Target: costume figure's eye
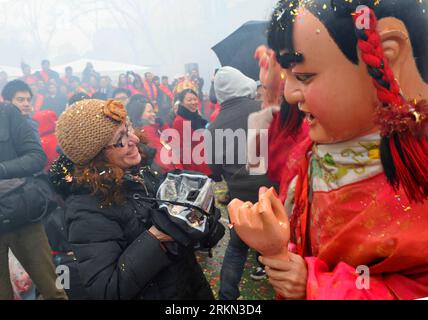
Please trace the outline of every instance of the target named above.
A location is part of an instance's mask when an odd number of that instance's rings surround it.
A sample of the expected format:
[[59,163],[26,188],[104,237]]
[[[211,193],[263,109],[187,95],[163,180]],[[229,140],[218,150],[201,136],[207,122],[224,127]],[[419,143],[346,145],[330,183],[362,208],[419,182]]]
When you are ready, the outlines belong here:
[[299,81],[305,83],[310,82],[308,81],[312,80],[315,75],[316,74],[310,73],[300,73],[298,74],[294,74],[295,78]]

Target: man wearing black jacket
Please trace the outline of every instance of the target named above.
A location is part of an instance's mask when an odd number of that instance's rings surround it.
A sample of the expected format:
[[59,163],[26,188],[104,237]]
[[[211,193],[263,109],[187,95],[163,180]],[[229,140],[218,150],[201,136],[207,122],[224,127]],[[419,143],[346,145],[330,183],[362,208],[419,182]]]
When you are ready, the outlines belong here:
[[48,60],[43,60],[41,63],[42,70],[36,72],[35,75],[38,79],[42,81],[46,84],[52,79],[56,81],[57,83],[60,79],[59,74],[55,71],[50,68],[50,61]]
[[[214,88],[216,97],[221,106],[221,110],[215,121],[210,124],[208,128],[211,135],[213,150],[208,150],[209,155],[208,159],[212,160],[210,167],[213,173],[213,179],[216,181],[221,181],[221,175],[228,182],[236,172],[246,168],[246,139],[248,127],[248,116],[252,113],[257,112],[261,110],[261,102],[255,100],[257,85],[255,81],[247,77],[239,71],[231,67],[222,67],[216,74],[214,80]],[[216,130],[231,130],[233,134],[244,133],[243,140],[233,139],[233,149],[226,139],[222,144],[217,140],[220,136],[216,134]],[[220,150],[222,153],[222,162],[218,161],[219,155]],[[217,151],[221,147],[223,148]]]
[[45,97],[41,110],[46,110],[50,109],[56,113],[57,117],[59,117],[66,108],[67,102],[67,97],[60,92],[59,93],[58,86],[54,83],[50,83],[48,86],[48,93]]
[[[0,300],[13,299],[13,292],[10,280],[8,254],[10,248],[26,270],[44,299],[67,299],[65,292],[56,287],[56,275],[52,260],[51,252],[43,226],[39,223],[26,225],[11,232],[0,234]],[[47,160],[41,146],[36,137],[32,128],[17,108],[10,104],[1,104],[0,109],[0,180],[28,177],[42,170]]]

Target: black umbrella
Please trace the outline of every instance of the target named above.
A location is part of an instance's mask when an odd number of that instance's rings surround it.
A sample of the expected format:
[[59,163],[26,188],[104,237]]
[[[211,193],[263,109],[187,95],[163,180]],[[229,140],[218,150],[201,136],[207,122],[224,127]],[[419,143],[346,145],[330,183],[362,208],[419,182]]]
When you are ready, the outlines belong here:
[[267,44],[267,37],[268,21],[251,21],[246,23],[226,38],[214,46],[212,49],[216,54],[223,66],[230,66],[239,70],[249,77],[255,80],[259,80],[259,68],[258,61],[254,59],[254,53],[258,46]]

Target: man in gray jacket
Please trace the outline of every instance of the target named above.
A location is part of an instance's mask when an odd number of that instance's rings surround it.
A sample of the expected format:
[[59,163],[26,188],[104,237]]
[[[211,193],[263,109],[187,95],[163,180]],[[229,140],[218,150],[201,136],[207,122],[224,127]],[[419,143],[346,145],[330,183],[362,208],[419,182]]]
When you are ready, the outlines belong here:
[[261,102],[255,100],[256,95],[257,85],[255,81],[247,77],[238,70],[231,67],[222,67],[217,72],[214,79],[214,86],[217,99],[221,106],[221,110],[215,121],[209,125],[208,130],[211,136],[212,142],[212,148],[207,148],[208,157],[211,161],[210,169],[214,172],[212,176],[215,182],[221,181],[223,176],[226,182],[230,180],[234,174],[241,170],[244,170],[246,165],[246,151],[247,143],[248,117],[250,114],[261,110]]
[[[210,168],[213,172],[212,177],[215,182],[215,192],[219,201],[227,202],[226,197],[218,197],[221,189],[228,189],[231,198],[238,198],[244,201],[258,202],[258,191],[261,186],[269,186],[273,184],[264,176],[251,176],[246,172],[247,152],[248,118],[250,114],[261,110],[261,102],[255,100],[257,89],[257,85],[255,81],[247,77],[238,70],[231,67],[221,67],[214,77],[214,87],[217,99],[221,106],[221,110],[215,121],[209,125],[208,130],[213,143],[211,148],[207,145],[207,159],[211,161]],[[239,296],[239,284],[247,256],[248,248],[232,229],[230,233],[230,240],[227,247],[222,267],[220,281],[220,300],[236,300]]]

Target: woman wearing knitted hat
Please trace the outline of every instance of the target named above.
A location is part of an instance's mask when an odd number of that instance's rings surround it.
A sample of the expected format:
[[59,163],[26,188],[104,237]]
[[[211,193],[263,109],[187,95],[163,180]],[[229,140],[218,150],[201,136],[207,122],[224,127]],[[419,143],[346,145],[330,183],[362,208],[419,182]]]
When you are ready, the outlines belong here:
[[[273,51],[266,54],[269,62],[279,63],[287,74],[284,95],[295,112],[304,112],[313,144],[307,151],[306,159],[302,161],[299,173],[289,190],[285,208],[273,190],[261,190],[260,201],[256,205],[235,200],[229,206],[232,224],[242,239],[262,254],[269,281],[282,299],[416,299],[428,296],[428,145],[427,140],[428,100],[428,6],[425,0],[319,0],[303,1],[281,0],[273,15],[269,37],[269,45]],[[290,244],[294,244],[297,254],[290,252]]]
[[68,240],[78,261],[79,275],[91,299],[213,299],[212,292],[196,260],[191,246],[180,245],[170,236],[154,226],[151,218],[157,214],[162,214],[155,203],[143,200],[146,197],[153,198],[157,193],[157,175],[141,165],[142,157],[138,147],[139,139],[134,133],[132,128],[127,122],[127,114],[123,105],[117,101],[84,100],[76,103],[63,113],[58,121],[56,132],[59,144],[64,153],[75,165],[71,173],[66,167],[58,169],[64,171],[63,179],[70,184],[70,193],[65,202],[66,227],[68,231]]

